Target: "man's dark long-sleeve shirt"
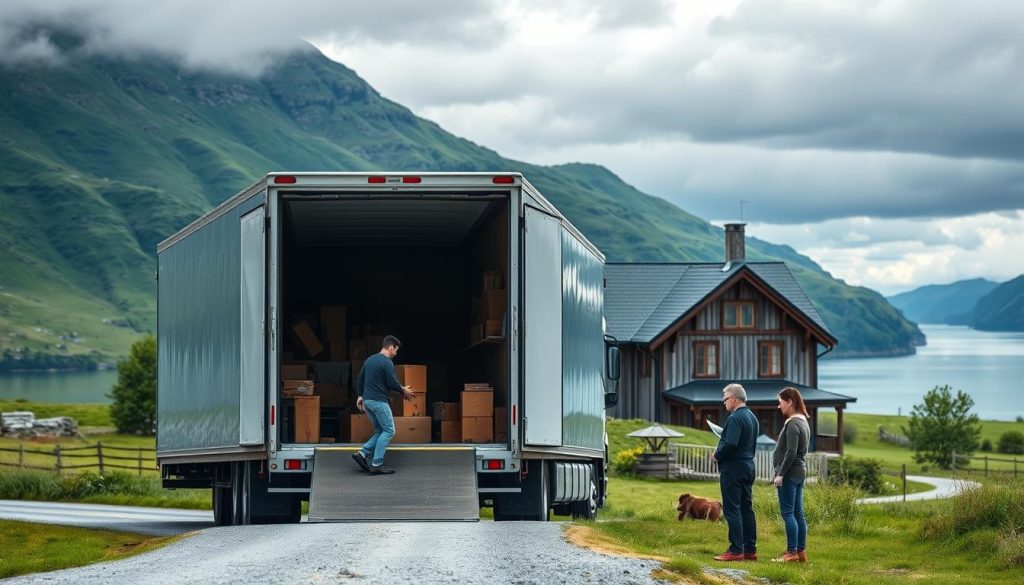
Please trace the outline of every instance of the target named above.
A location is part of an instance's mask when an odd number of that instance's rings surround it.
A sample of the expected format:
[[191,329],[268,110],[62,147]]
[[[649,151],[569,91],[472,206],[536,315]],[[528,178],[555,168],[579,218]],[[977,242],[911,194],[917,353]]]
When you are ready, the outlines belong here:
[[356,387],[359,396],[366,400],[372,400],[385,402],[389,401],[389,391],[402,392],[403,388],[396,377],[394,365],[391,359],[380,353],[376,353],[365,360],[357,380]]
[[718,446],[715,453],[716,459],[720,465],[736,461],[748,460],[752,461],[755,455],[756,442],[759,432],[759,424],[756,417],[748,407],[742,406],[731,413],[724,426]]

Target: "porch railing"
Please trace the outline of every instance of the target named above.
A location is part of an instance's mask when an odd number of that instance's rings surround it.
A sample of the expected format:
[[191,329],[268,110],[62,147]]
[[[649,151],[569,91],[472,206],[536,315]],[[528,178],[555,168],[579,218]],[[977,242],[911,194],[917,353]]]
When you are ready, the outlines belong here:
[[819,434],[815,434],[815,447],[817,451],[826,451],[835,453],[839,453],[839,438],[837,435]]
[[[670,443],[669,448],[669,459],[670,463],[666,468],[665,474],[670,477],[685,479],[718,479],[719,475],[718,465],[712,458],[715,448],[710,446],[686,444]],[[805,458],[808,477],[827,477],[829,456],[827,453],[813,452],[807,454]],[[758,450],[755,455],[755,466],[757,479],[767,481],[772,479],[774,471],[772,459],[772,452],[767,450]]]

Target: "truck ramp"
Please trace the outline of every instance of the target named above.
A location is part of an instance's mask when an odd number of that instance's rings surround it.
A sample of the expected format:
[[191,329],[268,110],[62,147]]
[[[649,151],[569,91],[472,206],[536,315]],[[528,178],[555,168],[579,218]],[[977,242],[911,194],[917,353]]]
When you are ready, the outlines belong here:
[[396,470],[392,475],[374,475],[363,471],[350,457],[358,447],[325,447],[315,449],[308,518],[310,522],[377,521],[479,521],[479,511],[475,451],[474,447],[395,447],[387,449],[386,464]]

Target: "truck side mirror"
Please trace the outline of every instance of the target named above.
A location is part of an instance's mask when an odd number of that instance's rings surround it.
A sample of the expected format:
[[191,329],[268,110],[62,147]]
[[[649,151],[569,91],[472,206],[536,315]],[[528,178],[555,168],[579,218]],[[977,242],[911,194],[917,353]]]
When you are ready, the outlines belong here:
[[606,365],[607,371],[606,375],[609,380],[618,381],[620,378],[620,351],[618,347],[614,345],[607,346],[607,352]]
[[606,391],[604,397],[605,405],[606,409],[617,405],[618,401],[618,381],[620,377],[620,351],[617,345],[609,344],[606,348]]

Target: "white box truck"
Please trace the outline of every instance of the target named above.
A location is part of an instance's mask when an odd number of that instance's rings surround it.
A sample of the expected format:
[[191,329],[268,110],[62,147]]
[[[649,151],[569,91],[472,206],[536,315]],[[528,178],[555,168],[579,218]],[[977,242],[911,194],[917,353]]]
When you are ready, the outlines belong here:
[[[493,507],[495,520],[546,520],[552,512],[593,519],[607,496],[605,408],[617,399],[618,349],[603,328],[603,254],[518,173],[270,173],[158,245],[158,337],[157,455],[165,488],[210,488],[217,524],[299,522],[301,501],[308,500],[310,521],[477,520],[481,507]],[[465,388],[490,388],[494,433],[467,444],[462,436],[438,435],[439,421],[411,421],[430,425],[429,435],[395,436],[386,459],[397,473],[380,477],[362,472],[350,457],[365,437],[357,437],[353,384],[361,358],[378,350],[382,334],[394,334],[403,342],[395,363],[426,365],[426,402],[458,403]],[[315,378],[316,408],[284,391],[283,371],[308,373]],[[326,307],[333,307],[334,322],[320,322]]]

